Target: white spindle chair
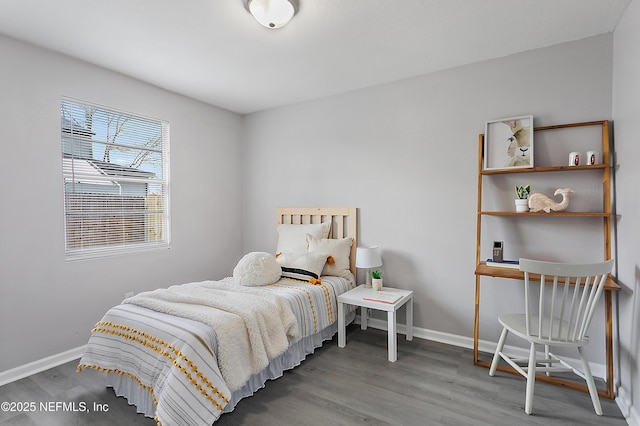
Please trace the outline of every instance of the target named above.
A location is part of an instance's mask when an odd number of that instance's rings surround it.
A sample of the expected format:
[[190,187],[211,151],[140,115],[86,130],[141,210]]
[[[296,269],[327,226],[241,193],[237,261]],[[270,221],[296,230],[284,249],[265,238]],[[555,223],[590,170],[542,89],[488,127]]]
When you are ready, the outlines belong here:
[[[603,291],[605,281],[613,265],[613,260],[591,264],[569,264],[538,261],[520,258],[519,263],[520,269],[524,272],[525,290],[524,294],[525,314],[501,314],[498,319],[503,328],[490,368],[489,375],[493,377],[501,357],[518,372],[527,379],[525,405],[525,413],[531,415],[536,372],[550,373],[555,372],[572,372],[583,378],[586,382],[596,414],[603,415],[596,387],[583,348],[589,341],[587,333],[598,300]],[[511,358],[502,351],[509,331],[530,343],[529,358]],[[582,362],[582,370],[577,369],[550,351],[551,346],[576,347]],[[537,358],[536,345],[544,345],[545,353],[543,358]],[[539,289],[535,288],[531,274],[540,274]],[[536,306],[535,293],[538,293]]]

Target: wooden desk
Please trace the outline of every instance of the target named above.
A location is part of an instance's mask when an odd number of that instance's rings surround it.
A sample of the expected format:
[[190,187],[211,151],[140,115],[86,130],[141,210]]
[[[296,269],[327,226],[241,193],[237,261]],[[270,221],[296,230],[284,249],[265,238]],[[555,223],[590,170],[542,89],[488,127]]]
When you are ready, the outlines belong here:
[[[604,290],[605,324],[606,366],[605,389],[598,389],[598,395],[612,399],[615,398],[613,384],[614,375],[613,366],[613,312],[612,297],[613,291],[620,291],[620,286],[609,276],[605,284]],[[476,278],[475,299],[474,336],[474,364],[489,368],[491,362],[479,360],[478,355],[479,325],[480,291],[480,285],[481,277],[485,276],[501,278],[508,278],[520,280],[524,280],[524,273],[517,269],[494,267],[489,267],[484,262],[480,262],[475,271]],[[551,376],[541,375],[537,375],[536,380],[557,384],[588,393],[587,385]],[[510,367],[499,365],[498,370],[512,373],[516,373]],[[539,275],[531,274],[532,278],[539,279]]]

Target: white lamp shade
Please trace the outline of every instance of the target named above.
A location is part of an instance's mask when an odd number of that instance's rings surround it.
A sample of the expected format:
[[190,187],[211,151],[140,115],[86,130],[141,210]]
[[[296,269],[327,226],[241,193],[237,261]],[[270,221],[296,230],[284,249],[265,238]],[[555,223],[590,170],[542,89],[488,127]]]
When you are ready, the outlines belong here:
[[288,0],[248,0],[248,7],[250,12],[259,23],[268,28],[279,28],[287,24],[291,19],[295,13],[295,9],[292,3]]
[[378,245],[370,247],[358,247],[356,251],[356,268],[373,268],[382,266],[382,262]]

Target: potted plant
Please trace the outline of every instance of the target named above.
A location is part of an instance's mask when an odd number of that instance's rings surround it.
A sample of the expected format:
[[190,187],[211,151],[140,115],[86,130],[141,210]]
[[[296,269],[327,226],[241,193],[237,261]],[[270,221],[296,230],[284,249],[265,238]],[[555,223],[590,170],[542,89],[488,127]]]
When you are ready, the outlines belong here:
[[375,291],[381,291],[382,289],[382,276],[380,271],[378,270],[373,270],[375,271],[371,271],[372,283],[372,289]]
[[528,200],[531,190],[531,185],[516,185],[515,188],[516,198],[515,200],[516,212],[525,212],[529,211]]

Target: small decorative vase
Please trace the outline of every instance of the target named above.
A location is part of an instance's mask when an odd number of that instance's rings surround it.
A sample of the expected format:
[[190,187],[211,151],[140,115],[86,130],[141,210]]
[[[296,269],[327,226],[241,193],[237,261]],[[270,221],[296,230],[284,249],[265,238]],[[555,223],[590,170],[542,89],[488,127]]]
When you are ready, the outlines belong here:
[[528,200],[529,199],[515,199],[515,204],[516,212],[527,212],[529,211]]
[[382,278],[376,279],[377,278],[373,278],[372,281],[372,289],[375,291],[382,291],[383,286],[382,283]]

